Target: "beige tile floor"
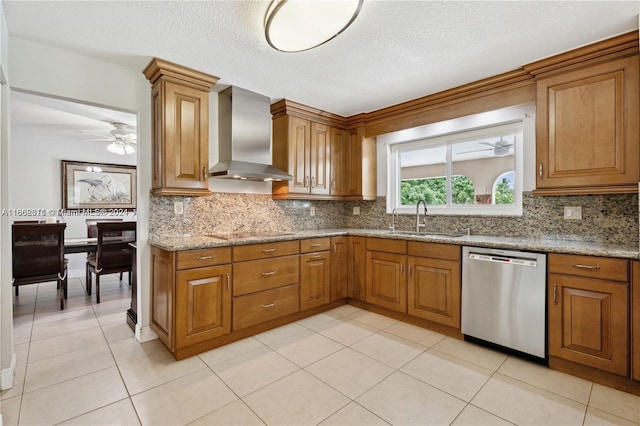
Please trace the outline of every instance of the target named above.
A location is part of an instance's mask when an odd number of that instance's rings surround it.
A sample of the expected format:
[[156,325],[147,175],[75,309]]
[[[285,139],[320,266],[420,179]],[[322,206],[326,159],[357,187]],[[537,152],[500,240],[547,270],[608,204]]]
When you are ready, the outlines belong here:
[[14,329],[17,372],[14,388],[0,393],[3,424],[142,425],[281,425],[325,424],[330,425],[426,424],[482,425],[505,424],[540,425],[567,425],[640,424],[640,398],[558,372],[522,360],[347,305],[178,362],[174,360],[158,341],[139,344],[125,322],[124,312],[129,304],[129,288],[112,277],[103,284],[101,305],[97,305],[84,295],[80,279],[71,280],[68,310],[57,310],[54,283],[21,287],[21,295],[14,303]]

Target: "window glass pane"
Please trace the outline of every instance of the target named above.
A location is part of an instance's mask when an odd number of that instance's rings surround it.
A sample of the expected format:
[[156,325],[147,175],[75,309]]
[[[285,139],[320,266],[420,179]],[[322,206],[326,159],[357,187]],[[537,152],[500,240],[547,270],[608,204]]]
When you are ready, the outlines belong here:
[[[452,204],[496,204],[498,199],[501,204],[513,204],[514,174],[498,187],[497,179],[508,172],[512,172],[515,166],[514,153],[514,134],[487,136],[459,142],[452,143]],[[503,196],[502,192],[508,192],[510,187],[512,197]],[[502,191],[500,196],[496,196],[496,189]]]
[[421,199],[426,200],[428,205],[446,205],[446,145],[437,145],[436,146],[424,147],[418,149],[406,150],[400,151],[400,205],[414,205]]

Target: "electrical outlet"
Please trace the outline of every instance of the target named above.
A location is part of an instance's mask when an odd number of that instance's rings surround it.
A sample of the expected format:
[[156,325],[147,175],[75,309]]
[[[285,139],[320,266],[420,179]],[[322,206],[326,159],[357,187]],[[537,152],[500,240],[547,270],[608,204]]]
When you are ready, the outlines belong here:
[[182,215],[184,212],[184,207],[183,202],[179,201],[174,201],[174,214],[177,215]]
[[360,207],[358,206],[354,207],[353,208],[353,215],[360,215]]
[[310,216],[315,216],[316,212],[316,211],[315,207],[311,206],[309,212],[310,210]]
[[564,219],[573,220],[581,220],[582,218],[582,207],[580,206],[565,206],[564,209]]

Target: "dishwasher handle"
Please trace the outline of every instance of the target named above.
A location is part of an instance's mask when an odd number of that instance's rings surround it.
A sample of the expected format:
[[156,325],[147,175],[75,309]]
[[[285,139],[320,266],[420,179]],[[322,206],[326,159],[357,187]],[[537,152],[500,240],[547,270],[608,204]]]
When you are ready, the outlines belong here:
[[489,254],[469,253],[469,259],[474,260],[480,261],[497,263],[504,264],[511,264],[520,266],[537,267],[537,260],[525,259],[516,257],[504,256]]

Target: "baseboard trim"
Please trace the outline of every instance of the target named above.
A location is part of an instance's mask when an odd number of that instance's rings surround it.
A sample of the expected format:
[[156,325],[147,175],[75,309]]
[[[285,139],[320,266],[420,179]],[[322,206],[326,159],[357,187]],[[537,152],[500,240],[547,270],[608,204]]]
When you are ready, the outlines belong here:
[[14,351],[12,358],[11,363],[9,367],[1,370],[0,375],[0,390],[4,390],[9,389],[13,387],[15,375],[16,359],[16,355]]
[[157,334],[148,326],[143,326],[142,327],[140,323],[136,324],[135,336],[138,341],[142,343],[153,340],[158,339]]

